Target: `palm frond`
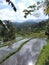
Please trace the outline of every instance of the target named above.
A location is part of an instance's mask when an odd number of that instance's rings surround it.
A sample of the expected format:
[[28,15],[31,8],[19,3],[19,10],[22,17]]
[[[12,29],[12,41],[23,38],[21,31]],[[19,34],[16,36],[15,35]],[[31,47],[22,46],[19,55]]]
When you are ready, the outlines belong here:
[[17,10],[14,4],[11,2],[11,6],[13,7],[14,11],[18,11]]
[[0,25],[1,25],[6,29],[9,31],[8,27],[0,20]]
[[31,7],[35,8],[37,6],[35,4]]
[[27,18],[26,14],[25,16],[24,14],[24,18]]
[[11,4],[11,6],[12,6],[14,11],[16,12],[17,10],[15,6],[12,1],[8,0],[5,1],[9,3],[7,4]]
[[11,0],[6,0],[6,2],[9,2]]
[[28,12],[28,10],[26,9],[24,10],[22,11],[24,12]]
[[32,8],[32,5],[31,5],[27,8]]
[[37,4],[38,5],[41,3],[38,1]]
[[30,12],[34,12],[34,10],[29,10]]

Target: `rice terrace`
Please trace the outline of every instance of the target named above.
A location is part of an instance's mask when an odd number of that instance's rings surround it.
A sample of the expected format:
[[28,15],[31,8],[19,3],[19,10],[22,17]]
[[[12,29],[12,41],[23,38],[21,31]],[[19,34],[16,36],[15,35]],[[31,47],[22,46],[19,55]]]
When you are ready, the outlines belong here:
[[49,0],[0,0],[0,65],[49,65]]

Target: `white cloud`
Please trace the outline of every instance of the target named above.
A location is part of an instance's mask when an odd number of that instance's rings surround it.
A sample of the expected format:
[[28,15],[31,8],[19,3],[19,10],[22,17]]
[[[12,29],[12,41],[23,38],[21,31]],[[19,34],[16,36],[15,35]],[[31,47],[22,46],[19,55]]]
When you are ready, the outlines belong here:
[[4,10],[0,10],[0,19],[5,20],[15,20],[16,18],[15,14],[14,16],[15,12],[13,11],[8,10],[10,9],[2,9]]
[[13,2],[15,2],[15,0],[10,0]]
[[24,4],[20,2],[16,5],[18,5],[20,11],[22,11],[26,8]]
[[34,0],[20,0],[24,3],[23,4],[29,5],[27,4],[32,5],[36,3],[36,1]]
[[[12,7],[11,9],[9,4],[9,7],[6,2],[4,1],[6,0],[1,0],[3,1],[3,5],[2,3],[1,7],[4,6],[8,6],[6,8],[2,7],[4,8],[0,10],[0,19],[5,20],[5,19],[8,20],[27,20],[23,17],[24,15],[23,10],[27,8],[28,6],[33,4],[37,2],[34,0],[20,0],[21,2],[18,1],[17,3],[16,0],[11,0],[15,5],[18,9],[16,13],[12,10],[11,11]],[[39,10],[34,12],[33,14],[39,13],[40,16],[37,18],[37,16],[33,15],[29,16],[31,15],[28,15],[27,19],[36,19],[41,18],[46,18],[43,13],[43,10],[41,9]],[[2,15],[2,16],[1,17],[1,15]],[[44,16],[45,17],[43,17],[43,16]]]
[[36,1],[34,0],[30,0],[32,1],[28,0],[29,4],[32,5],[36,3]]

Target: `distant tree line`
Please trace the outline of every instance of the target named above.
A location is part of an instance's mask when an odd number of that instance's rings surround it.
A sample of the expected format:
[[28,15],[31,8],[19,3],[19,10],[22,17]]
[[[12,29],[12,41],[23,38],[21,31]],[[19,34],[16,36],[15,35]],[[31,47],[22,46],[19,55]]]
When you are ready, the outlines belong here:
[[[28,34],[28,35],[32,33],[32,34],[35,33],[41,33],[39,32],[44,31],[46,33],[46,32],[49,33],[49,19],[45,20],[35,23],[37,22],[30,21],[27,21],[20,24],[18,23],[12,23],[15,25],[17,32],[18,33],[23,35],[24,34]],[[48,36],[49,38],[49,34],[46,34]]]

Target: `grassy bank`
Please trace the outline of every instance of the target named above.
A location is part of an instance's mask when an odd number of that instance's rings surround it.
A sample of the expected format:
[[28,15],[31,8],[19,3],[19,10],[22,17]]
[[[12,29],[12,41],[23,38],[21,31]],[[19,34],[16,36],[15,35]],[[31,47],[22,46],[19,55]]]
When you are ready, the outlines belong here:
[[45,35],[45,31],[41,31],[39,32],[32,32],[28,33],[30,32],[26,33],[20,33],[22,34],[18,33],[20,34],[16,34],[16,36],[21,36],[25,38],[27,37],[38,38],[46,38],[48,36]]
[[[49,56],[49,40],[47,40],[47,44],[42,50],[37,60],[36,65],[45,65],[45,63],[47,59]],[[49,64],[48,63],[48,65],[49,65]]]
[[46,34],[45,36],[45,31],[42,31],[38,33],[32,33],[30,36],[33,38],[47,38]]
[[2,43],[4,44],[0,44],[0,49],[2,47],[11,45],[15,43],[17,41],[15,39],[10,41],[4,42]]

